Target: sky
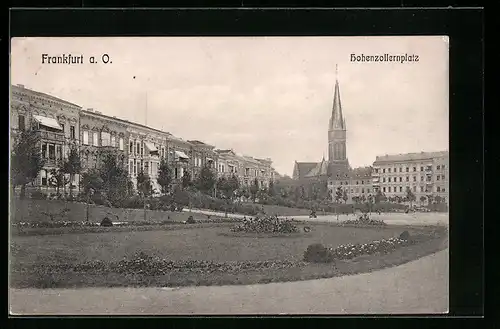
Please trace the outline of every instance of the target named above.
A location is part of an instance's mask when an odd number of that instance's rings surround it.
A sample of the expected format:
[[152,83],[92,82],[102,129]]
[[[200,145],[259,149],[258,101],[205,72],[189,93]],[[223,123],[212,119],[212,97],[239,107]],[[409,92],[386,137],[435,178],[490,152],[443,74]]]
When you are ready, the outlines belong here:
[[[278,173],[291,175],[295,161],[315,162],[328,155],[328,123],[331,115],[335,80],[339,81],[342,107],[347,127],[347,156],[352,167],[372,165],[377,155],[448,150],[449,95],[448,38],[439,36],[385,37],[230,37],[44,38],[15,38],[11,40],[11,83],[58,97],[81,106],[166,131],[187,140],[197,139],[217,147],[260,158],[271,158]],[[363,55],[418,55],[418,62],[352,62],[350,54]],[[83,55],[83,64],[42,64],[42,54],[56,56],[64,54]],[[102,54],[108,54],[110,62],[106,64],[102,62]],[[90,56],[95,56],[99,63],[89,63]]]

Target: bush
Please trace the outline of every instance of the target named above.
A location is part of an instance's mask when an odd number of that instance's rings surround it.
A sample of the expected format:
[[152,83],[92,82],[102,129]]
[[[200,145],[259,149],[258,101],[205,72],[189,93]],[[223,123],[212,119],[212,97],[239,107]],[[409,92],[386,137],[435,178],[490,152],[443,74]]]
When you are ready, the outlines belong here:
[[333,261],[334,259],[332,255],[329,250],[321,244],[317,243],[319,244],[310,244],[304,253],[304,261],[308,262],[319,263],[328,263]]
[[31,197],[32,199],[41,200],[45,200],[47,199],[47,195],[45,193],[36,190],[36,191],[31,192]]
[[101,194],[100,193],[96,193],[92,195],[91,199],[94,204],[99,205],[107,206],[109,205],[109,201]]
[[192,224],[196,223],[196,222],[193,217],[194,216],[190,215],[187,220],[186,223],[188,224]]
[[112,220],[107,217],[105,217],[101,222],[100,226],[107,227],[112,227],[113,225]]
[[401,233],[399,237],[401,240],[405,240],[408,241],[410,237],[410,235],[408,231],[405,231]]

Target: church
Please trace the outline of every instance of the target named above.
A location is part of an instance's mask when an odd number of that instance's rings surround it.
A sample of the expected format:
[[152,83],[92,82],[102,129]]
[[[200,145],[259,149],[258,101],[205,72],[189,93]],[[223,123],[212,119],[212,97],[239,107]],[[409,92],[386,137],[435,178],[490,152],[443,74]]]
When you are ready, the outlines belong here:
[[327,183],[328,189],[332,196],[332,200],[335,201],[336,192],[339,187],[346,192],[347,200],[340,200],[343,202],[353,203],[358,197],[360,200],[376,193],[372,184],[372,167],[351,168],[347,156],[347,128],[345,119],[343,115],[338,77],[336,78],[331,116],[329,121],[328,132],[328,159],[323,158],[320,162],[295,162],[293,173],[293,178],[305,185],[318,181]]

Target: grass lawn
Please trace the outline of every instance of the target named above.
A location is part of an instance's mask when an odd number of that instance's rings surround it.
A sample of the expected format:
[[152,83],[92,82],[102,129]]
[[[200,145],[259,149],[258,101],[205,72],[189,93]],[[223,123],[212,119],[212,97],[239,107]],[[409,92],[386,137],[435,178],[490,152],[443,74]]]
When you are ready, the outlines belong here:
[[[129,276],[112,273],[85,275],[81,273],[38,273],[30,272],[30,267],[41,265],[60,264],[77,264],[87,261],[98,260],[112,262],[131,257],[138,252],[171,260],[201,260],[218,262],[251,261],[292,261],[300,264],[307,246],[314,243],[321,243],[329,247],[335,247],[341,244],[352,243],[366,243],[377,240],[399,236],[402,231],[408,230],[411,235],[422,231],[417,228],[394,227],[370,228],[340,227],[333,224],[310,223],[311,231],[298,236],[268,237],[244,236],[230,236],[228,224],[213,224],[207,227],[200,227],[145,231],[140,230],[97,233],[19,236],[11,237],[11,268],[24,269],[23,273],[11,270],[11,285],[19,287],[40,286],[42,282],[52,282],[47,286],[84,286],[185,285],[234,284],[296,280],[332,276],[344,273],[360,272],[411,260],[436,251],[442,247],[442,243],[436,239],[427,243],[409,247],[405,254],[388,262],[377,257],[375,262],[366,258],[364,262],[338,262],[336,268],[331,265],[303,264],[293,268],[270,270],[250,270],[235,274],[223,273],[172,273],[156,277]],[[305,225],[299,224],[300,230]]]

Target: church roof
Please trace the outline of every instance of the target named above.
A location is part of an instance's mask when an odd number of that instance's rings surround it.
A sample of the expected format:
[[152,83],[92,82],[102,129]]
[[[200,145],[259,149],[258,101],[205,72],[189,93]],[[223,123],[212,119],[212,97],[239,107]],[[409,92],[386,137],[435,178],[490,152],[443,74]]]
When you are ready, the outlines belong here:
[[326,176],[327,174],[328,176],[328,164],[325,160],[324,157],[321,162],[317,163],[306,175],[306,177]]
[[346,129],[345,120],[342,113],[342,108],[341,104],[339,84],[338,80],[336,80],[335,86],[333,103],[332,110],[332,114],[330,120],[329,129],[332,130],[337,130],[339,129],[344,130]]
[[304,177],[314,168],[319,164],[316,162],[296,162],[296,168],[298,177]]

